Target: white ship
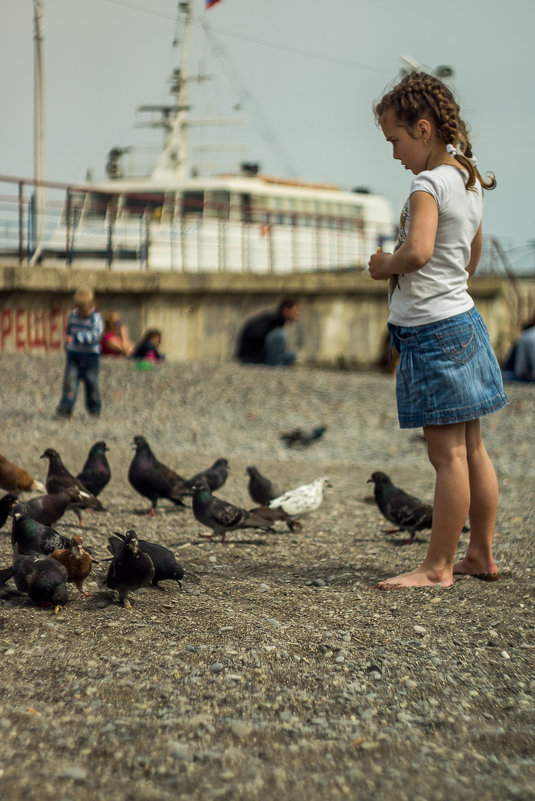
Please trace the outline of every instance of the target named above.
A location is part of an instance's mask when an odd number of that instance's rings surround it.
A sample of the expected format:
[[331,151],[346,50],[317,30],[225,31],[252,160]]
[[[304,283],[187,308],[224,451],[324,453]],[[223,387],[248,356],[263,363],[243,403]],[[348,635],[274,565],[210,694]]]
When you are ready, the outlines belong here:
[[108,180],[70,189],[57,227],[45,246],[44,253],[63,257],[68,263],[101,262],[116,269],[143,269],[197,273],[218,271],[284,274],[288,273],[365,268],[370,252],[392,243],[394,228],[391,207],[385,198],[363,191],[345,191],[335,186],[306,183],[263,175],[255,164],[243,164],[237,173],[208,176],[188,175],[188,129],[189,125],[188,84],[193,78],[188,74],[186,62],[192,25],[191,3],[179,3],[184,19],[181,66],[173,75],[174,105],[148,108],[162,112],[167,134],[156,168],[148,178],[127,178],[120,165],[121,149],[111,151],[108,163]]

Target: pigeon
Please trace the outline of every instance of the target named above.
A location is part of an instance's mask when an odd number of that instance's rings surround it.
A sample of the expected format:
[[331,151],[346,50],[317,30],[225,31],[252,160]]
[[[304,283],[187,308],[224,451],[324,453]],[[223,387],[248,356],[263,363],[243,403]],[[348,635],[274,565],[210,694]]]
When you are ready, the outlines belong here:
[[47,475],[45,483],[47,493],[55,493],[73,486],[77,487],[81,492],[89,496],[87,502],[82,499],[71,504],[69,507],[77,515],[80,525],[83,525],[81,510],[89,508],[98,511],[106,511],[104,506],[101,503],[85,486],[81,481],[66,469],[59,454],[55,449],[47,448],[41,456],[41,458],[48,458],[49,464]]
[[108,540],[108,550],[112,553],[113,557],[109,567],[106,579],[106,585],[111,589],[117,591],[120,600],[125,607],[130,607],[128,594],[142,587],[150,585],[153,581],[155,574],[154,564],[148,554],[142,551],[135,530],[131,529],[125,532],[124,539],[112,535]]
[[267,478],[262,475],[255,466],[250,466],[246,468],[246,472],[249,476],[248,489],[251,499],[261,506],[268,506],[269,502],[277,497],[281,494],[278,488]]
[[198,535],[211,540],[215,536],[221,536],[221,542],[225,541],[226,532],[247,528],[255,528],[273,531],[270,522],[255,514],[213,496],[206,480],[201,479],[193,485],[193,512],[196,520],[207,527],[212,529],[212,535],[200,534]]
[[188,493],[183,478],[156,459],[144,437],[137,435],[133,438],[136,452],[130,464],[128,475],[128,479],[133,488],[141,495],[148,498],[151,502],[151,508],[147,514],[151,516],[155,514],[156,505],[160,498],[167,498],[179,506],[185,506],[181,498]]
[[324,488],[332,486],[328,478],[324,477],[320,477],[311,483],[303,485],[284,493],[270,502],[268,507],[271,509],[281,508],[287,515],[294,516],[308,513],[317,509],[322,504]]
[[83,546],[83,538],[79,535],[73,535],[67,548],[57,548],[50,553],[51,557],[59,562],[65,567],[68,577],[68,582],[72,582],[83,596],[87,597],[88,593],[83,590],[83,582],[90,572],[92,568],[92,556]]
[[0,529],[3,527],[8,517],[12,507],[17,501],[17,496],[11,493],[6,493],[0,500]]
[[[184,574],[184,569],[177,561],[172,551],[160,544],[151,542],[143,539],[138,539],[140,549],[150,557],[153,563],[155,572],[152,585],[159,588],[158,581],[171,580],[176,580],[180,587]],[[114,532],[115,535],[124,541],[126,536],[118,532]]]
[[375,500],[379,509],[386,519],[398,527],[395,531],[407,531],[410,536],[405,544],[411,544],[414,540],[417,531],[431,528],[433,510],[432,505],[424,503],[416,497],[393,485],[389,477],[381,471],[376,471],[371,476],[367,483],[374,483],[374,492]]
[[280,435],[280,439],[284,441],[287,447],[300,447],[304,448],[309,446],[321,438],[327,429],[327,425],[322,425],[306,430],[299,427],[295,429]]
[[30,491],[45,492],[45,486],[39,481],[34,478],[23,468],[11,462],[4,456],[0,453],[0,488],[9,492]]
[[54,549],[70,547],[70,540],[49,526],[33,520],[29,515],[25,503],[16,503],[12,510],[12,525],[11,542],[14,554],[27,554],[33,552],[41,553],[48,556]]
[[13,576],[17,589],[21,592],[27,594],[36,603],[43,606],[55,606],[55,613],[59,606],[67,603],[67,590],[66,586],[67,572],[64,566],[56,560],[42,554],[33,553],[26,555],[18,556],[11,567],[0,570],[0,582],[4,582]]
[[108,483],[111,477],[111,473],[108,461],[105,453],[108,449],[105,441],[101,440],[93,444],[90,450],[86,461],[81,471],[77,477],[84,487],[96,497]]
[[228,475],[229,465],[227,459],[223,458],[218,458],[211,467],[196,474],[186,481],[186,486],[191,490],[196,481],[204,478],[208,484],[209,488],[212,492],[220,488],[226,482]]
[[[77,487],[73,486],[60,492],[47,494],[34,497],[23,503],[30,517],[39,522],[48,525],[52,525],[60,519],[68,508],[70,508],[73,504],[82,503],[89,505],[92,503],[92,496],[88,493],[83,492]],[[95,502],[102,510],[103,508],[98,499],[94,499]]]
[[299,520],[293,519],[280,508],[270,509],[269,506],[259,506],[249,510],[250,514],[261,517],[270,523],[281,521],[286,523],[289,529],[293,532],[298,531],[302,529],[302,525]]

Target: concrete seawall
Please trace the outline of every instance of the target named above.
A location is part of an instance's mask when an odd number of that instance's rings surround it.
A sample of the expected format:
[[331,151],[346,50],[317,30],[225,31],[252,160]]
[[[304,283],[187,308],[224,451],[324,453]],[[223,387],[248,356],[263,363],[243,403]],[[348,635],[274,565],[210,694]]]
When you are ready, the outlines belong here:
[[[131,338],[136,340],[148,326],[163,330],[162,349],[170,361],[220,363],[232,359],[237,332],[244,320],[259,311],[274,306],[283,295],[298,295],[302,302],[302,315],[298,325],[289,327],[289,336],[299,345],[301,362],[311,365],[365,370],[378,362],[383,348],[387,316],[387,288],[385,282],[374,282],[363,272],[340,272],[295,274],[282,276],[216,273],[197,274],[145,272],[136,273],[87,268],[75,269],[63,267],[25,267],[12,265],[0,267],[0,352],[28,351],[42,353],[61,348],[61,337],[65,319],[72,306],[72,294],[78,286],[94,287],[100,311],[118,310],[128,327]],[[497,356],[502,360],[518,333],[519,297],[533,296],[534,284],[531,279],[521,292],[506,279],[475,276],[470,282],[470,292],[487,323]]]

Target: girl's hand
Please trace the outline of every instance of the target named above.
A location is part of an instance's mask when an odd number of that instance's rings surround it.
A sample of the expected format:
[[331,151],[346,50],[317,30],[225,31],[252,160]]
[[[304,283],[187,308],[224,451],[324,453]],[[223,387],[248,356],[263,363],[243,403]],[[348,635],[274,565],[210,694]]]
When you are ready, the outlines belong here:
[[393,272],[390,266],[391,259],[393,254],[385,253],[381,251],[371,255],[368,266],[371,277],[375,280],[381,280],[388,279]]

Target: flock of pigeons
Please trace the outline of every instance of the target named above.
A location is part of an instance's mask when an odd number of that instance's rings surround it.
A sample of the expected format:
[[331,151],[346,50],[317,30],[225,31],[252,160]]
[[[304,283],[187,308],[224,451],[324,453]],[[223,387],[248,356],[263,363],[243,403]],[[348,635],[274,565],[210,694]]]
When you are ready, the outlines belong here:
[[[11,542],[13,553],[12,565],[0,569],[0,598],[26,594],[36,603],[58,607],[67,602],[67,583],[71,581],[84,596],[83,582],[92,569],[93,559],[90,549],[84,546],[82,536],[66,537],[53,527],[67,510],[73,510],[82,526],[82,510],[106,511],[98,496],[111,479],[111,471],[106,455],[107,445],[102,439],[92,446],[81,472],[75,476],[65,466],[58,452],[48,447],[40,457],[48,459],[48,470],[44,486],[23,468],[0,456],[0,488],[9,490],[0,500],[0,529],[10,516],[12,520]],[[313,511],[322,504],[324,488],[331,485],[325,476],[283,493],[253,465],[247,468],[249,493],[256,506],[248,510],[216,497],[213,493],[221,488],[227,479],[229,468],[226,458],[217,459],[212,466],[190,478],[184,478],[157,459],[144,436],[136,435],[133,440],[135,452],[128,469],[128,479],[132,487],[152,504],[146,515],[154,515],[159,499],[167,499],[184,508],[190,508],[185,499],[190,498],[193,515],[209,532],[198,535],[210,539],[218,537],[223,543],[228,532],[248,528],[272,531],[274,522],[283,521],[293,532],[303,527],[298,517]],[[111,558],[105,582],[107,587],[116,592],[123,605],[129,606],[129,592],[170,578],[181,583],[185,572],[171,551],[160,544],[139,539],[134,528],[123,534],[116,532],[107,539]],[[17,494],[22,491],[45,493],[20,503]],[[16,590],[6,583],[14,579]]]
[[[26,595],[39,605],[53,605],[55,610],[67,602],[67,583],[72,582],[83,596],[87,596],[82,584],[91,571],[94,560],[90,548],[84,547],[82,536],[67,537],[52,528],[67,510],[73,510],[82,526],[82,510],[106,511],[98,496],[111,479],[106,442],[101,439],[92,446],[81,472],[76,476],[69,472],[56,449],[47,448],[40,457],[48,459],[48,470],[44,486],[22,468],[0,455],[0,488],[8,491],[0,500],[0,529],[11,516],[12,565],[0,569],[0,597]],[[228,532],[248,528],[273,531],[273,524],[282,520],[292,532],[302,528],[299,517],[317,509],[322,504],[324,489],[331,486],[326,476],[283,493],[254,466],[247,467],[249,495],[257,506],[246,509],[223,500],[213,494],[225,485],[230,467],[226,459],[220,457],[208,468],[186,479],[158,460],[143,435],[133,437],[134,455],[128,468],[128,480],[136,492],[150,501],[149,515],[155,515],[158,500],[166,499],[183,508],[191,508],[195,519],[210,531],[198,535],[211,540],[217,536],[223,543]],[[129,594],[137,589],[166,580],[182,581],[184,570],[170,550],[158,543],[139,539],[135,530],[131,529],[124,534],[116,532],[108,538],[107,548],[111,555],[105,583],[126,607],[130,605]],[[385,533],[404,531],[409,533],[408,545],[413,542],[417,531],[432,528],[432,506],[396,487],[385,473],[377,471],[368,480],[374,484],[374,498],[381,512],[396,528]],[[326,427],[322,426],[307,432],[300,429],[280,435],[289,447],[307,447],[323,435]],[[19,503],[20,491],[44,493]],[[6,583],[14,579],[16,589]],[[184,501],[191,498],[191,506]]]

